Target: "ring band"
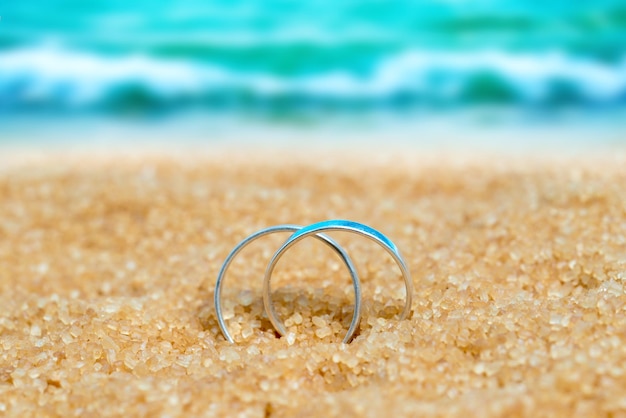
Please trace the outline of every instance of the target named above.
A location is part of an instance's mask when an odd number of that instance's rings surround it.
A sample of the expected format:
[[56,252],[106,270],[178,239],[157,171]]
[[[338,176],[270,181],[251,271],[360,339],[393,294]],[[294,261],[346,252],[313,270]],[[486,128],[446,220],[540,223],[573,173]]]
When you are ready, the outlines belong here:
[[[263,286],[263,298],[265,309],[273,326],[279,333],[283,337],[286,333],[285,328],[275,311],[272,301],[271,294],[271,276],[278,261],[286,251],[299,241],[311,235],[321,236],[320,233],[328,231],[347,231],[359,234],[372,240],[380,245],[391,255],[398,265],[401,271],[405,283],[406,293],[406,299],[404,309],[400,317],[401,320],[406,319],[411,312],[413,288],[411,276],[404,260],[395,244],[388,238],[378,231],[366,225],[352,221],[342,220],[332,220],[315,223],[299,229],[291,235],[287,241],[276,251],[266,269]],[[345,338],[343,342],[347,342]]]
[[[235,343],[226,326],[222,311],[221,300],[221,292],[224,278],[229,267],[233,260],[239,252],[249,244],[257,239],[270,234],[281,232],[294,232],[294,235],[303,229],[303,226],[293,225],[277,225],[260,230],[248,236],[233,248],[226,258],[221,268],[217,278],[214,296],[214,302],[218,324],[224,337],[231,343]],[[320,239],[332,248],[341,258],[348,268],[352,279],[355,295],[355,305],[352,320],[348,330],[343,340],[345,344],[351,340],[359,325],[361,317],[361,302],[362,300],[360,282],[356,269],[351,259],[342,247],[341,247],[332,239],[322,234],[315,234],[316,238]],[[271,315],[270,320],[278,332],[282,335],[286,333],[284,326],[280,323],[281,329],[277,328]],[[268,310],[265,304],[266,311],[275,315],[274,309]],[[273,270],[277,260],[271,265]]]

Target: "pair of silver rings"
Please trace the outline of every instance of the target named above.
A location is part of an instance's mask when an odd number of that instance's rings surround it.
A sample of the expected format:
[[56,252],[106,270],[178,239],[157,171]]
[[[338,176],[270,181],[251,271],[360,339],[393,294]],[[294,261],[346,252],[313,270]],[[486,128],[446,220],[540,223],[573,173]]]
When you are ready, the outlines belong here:
[[228,330],[223,316],[221,300],[221,294],[224,278],[229,267],[236,255],[246,246],[257,239],[267,235],[282,232],[292,232],[292,234],[274,254],[266,268],[263,285],[263,300],[266,313],[275,330],[283,337],[287,332],[284,325],[275,311],[271,293],[271,277],[277,263],[286,251],[298,242],[307,237],[313,236],[331,247],[340,257],[348,269],[351,276],[355,295],[355,305],[352,320],[348,330],[343,340],[344,344],[350,342],[360,323],[362,298],[360,280],[352,260],[342,247],[323,233],[331,231],[346,231],[355,233],[370,239],[384,248],[392,257],[400,268],[405,283],[406,295],[404,308],[400,316],[401,320],[409,317],[412,303],[413,285],[409,270],[399,250],[391,240],[375,229],[364,224],[346,220],[328,220],[304,226],[286,224],[269,227],[258,231],[248,236],[233,248],[226,258],[219,272],[216,283],[214,295],[214,302],[218,323],[223,335],[231,343],[235,343]]

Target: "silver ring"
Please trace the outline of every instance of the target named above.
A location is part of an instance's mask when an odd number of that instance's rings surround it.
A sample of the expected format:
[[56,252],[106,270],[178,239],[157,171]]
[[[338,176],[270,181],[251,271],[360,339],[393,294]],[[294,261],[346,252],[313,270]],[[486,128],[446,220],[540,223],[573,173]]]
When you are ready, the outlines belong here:
[[[214,296],[214,302],[218,323],[222,333],[228,342],[235,343],[227,328],[223,316],[221,302],[221,293],[223,281],[228,268],[237,254],[250,243],[259,238],[273,233],[282,232],[297,232],[303,229],[303,226],[293,225],[278,225],[263,229],[252,234],[236,245],[226,258],[221,268],[217,278]],[[351,340],[359,325],[361,317],[361,302],[362,300],[360,282],[356,269],[351,259],[345,251],[332,239],[322,234],[315,234],[316,238],[320,239],[332,248],[341,258],[348,268],[352,279],[355,295],[355,305],[352,320],[349,328],[343,340],[345,344]],[[284,326],[280,324],[282,328],[277,330],[282,336],[286,333]],[[277,260],[271,265],[273,270]],[[270,317],[273,325],[276,326]],[[275,314],[273,309],[270,311]]]
[[263,298],[265,309],[274,328],[283,336],[286,334],[285,327],[276,314],[271,297],[271,285],[270,287],[271,276],[278,261],[286,251],[299,241],[311,235],[316,235],[326,231],[347,231],[356,233],[366,237],[376,242],[386,250],[394,259],[400,268],[405,283],[406,293],[406,299],[404,309],[400,317],[401,320],[406,319],[411,312],[413,288],[411,276],[404,260],[395,244],[388,238],[378,231],[366,225],[352,221],[342,220],[330,220],[312,224],[298,230],[276,251],[266,269],[263,286]]

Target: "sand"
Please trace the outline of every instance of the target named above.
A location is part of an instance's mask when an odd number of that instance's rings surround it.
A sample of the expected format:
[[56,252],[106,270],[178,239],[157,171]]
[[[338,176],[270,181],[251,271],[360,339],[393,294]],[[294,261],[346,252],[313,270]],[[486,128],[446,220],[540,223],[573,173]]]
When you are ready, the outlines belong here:
[[[406,151],[402,156],[360,155],[347,159],[322,153],[296,156],[247,151],[237,157],[224,150],[203,156],[49,157],[2,165],[0,183],[0,416],[20,417],[73,416],[236,416],[482,416],[626,416],[626,160],[615,156],[516,158],[420,156]],[[305,224],[337,217],[371,224],[395,241],[407,260],[415,285],[412,319],[399,321],[404,286],[393,260],[375,243],[345,234],[332,234],[352,255],[363,281],[364,315],[359,333],[350,345],[340,343],[352,316],[353,294],[348,272],[331,251],[314,239],[300,243],[281,260],[272,282],[277,311],[288,327],[289,337],[278,338],[263,313],[261,293],[263,266],[286,236],[270,237],[246,249],[231,267],[224,288],[225,313],[236,344],[228,344],[219,331],[212,306],[213,286],[222,261],[237,242],[257,229],[280,223]]]

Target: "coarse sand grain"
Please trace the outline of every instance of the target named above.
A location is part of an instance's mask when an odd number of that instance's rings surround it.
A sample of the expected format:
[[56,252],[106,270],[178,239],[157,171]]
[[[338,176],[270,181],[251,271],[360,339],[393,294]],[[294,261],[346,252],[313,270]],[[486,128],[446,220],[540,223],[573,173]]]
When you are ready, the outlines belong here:
[[[626,164],[614,157],[555,159],[469,157],[455,160],[441,156],[393,158],[292,158],[287,162],[262,153],[234,156],[225,153],[183,158],[175,156],[52,158],[4,166],[0,173],[0,417],[199,416],[325,416],[481,416],[625,416],[626,403]],[[359,270],[363,286],[364,318],[352,344],[340,343],[350,321],[354,301],[349,275],[334,253],[316,240],[303,241],[287,253],[276,269],[273,281],[275,306],[290,333],[278,339],[263,311],[261,294],[264,266],[286,236],[268,237],[248,247],[231,266],[224,287],[224,313],[237,344],[227,344],[218,328],[211,300],[217,272],[232,246],[259,228],[282,223],[304,224],[334,218],[352,219],[378,228],[399,246],[412,272],[415,288],[412,319],[399,321],[404,286],[394,261],[376,244],[347,234],[331,234],[349,251]]]

